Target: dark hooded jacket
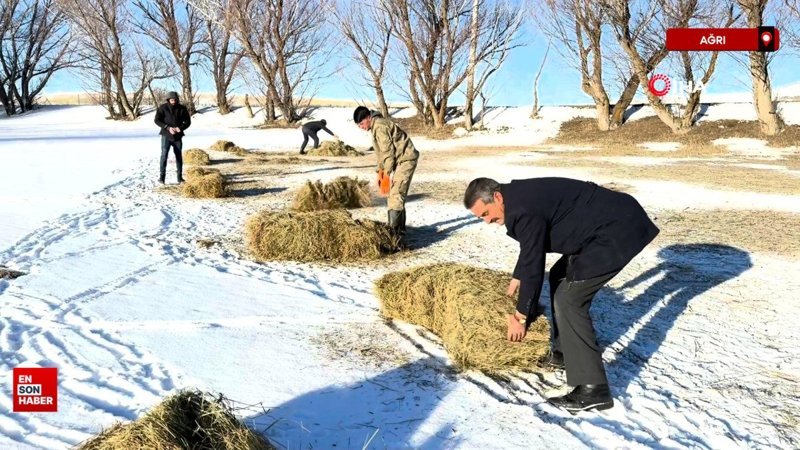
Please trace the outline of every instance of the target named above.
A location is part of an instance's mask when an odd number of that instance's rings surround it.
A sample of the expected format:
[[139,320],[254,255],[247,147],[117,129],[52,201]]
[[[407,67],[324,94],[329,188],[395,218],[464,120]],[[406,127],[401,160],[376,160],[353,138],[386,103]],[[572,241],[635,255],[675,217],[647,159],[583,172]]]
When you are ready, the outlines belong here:
[[[186,107],[179,103],[172,105],[167,101],[158,108],[156,113],[154,123],[160,127],[160,135],[165,136],[172,141],[181,140],[184,135],[184,131],[191,126],[191,117]],[[181,132],[174,134],[170,134],[167,128],[176,127],[180,128]]]

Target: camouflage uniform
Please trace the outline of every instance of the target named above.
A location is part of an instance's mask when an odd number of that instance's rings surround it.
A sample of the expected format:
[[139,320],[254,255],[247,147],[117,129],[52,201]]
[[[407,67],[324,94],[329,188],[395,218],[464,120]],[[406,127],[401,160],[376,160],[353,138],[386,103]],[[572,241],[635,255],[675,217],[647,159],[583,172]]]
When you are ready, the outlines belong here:
[[388,175],[393,175],[387,203],[389,211],[389,223],[398,231],[402,233],[405,229],[405,202],[411,180],[416,169],[419,153],[405,132],[390,120],[377,116],[373,116],[370,129],[373,139],[373,145],[377,158],[377,170],[383,170]]

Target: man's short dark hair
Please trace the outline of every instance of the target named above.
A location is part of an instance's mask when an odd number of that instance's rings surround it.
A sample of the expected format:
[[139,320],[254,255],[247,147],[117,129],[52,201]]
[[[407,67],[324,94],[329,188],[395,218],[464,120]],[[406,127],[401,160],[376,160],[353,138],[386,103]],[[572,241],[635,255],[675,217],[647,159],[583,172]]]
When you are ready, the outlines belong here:
[[358,124],[366,118],[370,116],[370,110],[367,108],[363,106],[358,106],[354,111],[353,115],[353,119],[356,124]]
[[466,209],[471,209],[479,199],[488,204],[494,202],[494,193],[500,191],[500,184],[491,178],[477,178],[471,181],[466,190],[464,196],[464,205]]

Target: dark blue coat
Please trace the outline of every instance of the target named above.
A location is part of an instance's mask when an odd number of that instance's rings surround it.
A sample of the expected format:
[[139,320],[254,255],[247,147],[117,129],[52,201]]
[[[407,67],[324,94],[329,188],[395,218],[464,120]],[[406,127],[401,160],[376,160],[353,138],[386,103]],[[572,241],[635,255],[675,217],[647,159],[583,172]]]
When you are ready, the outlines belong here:
[[630,195],[601,187],[593,183],[563,178],[533,178],[500,185],[505,207],[505,223],[508,235],[520,243],[520,251],[513,277],[521,281],[517,311],[527,315],[534,313],[543,285],[546,253],[551,252],[570,255],[571,271],[567,275],[570,280],[583,280],[619,271],[648,244],[656,237],[659,231],[638,202]]

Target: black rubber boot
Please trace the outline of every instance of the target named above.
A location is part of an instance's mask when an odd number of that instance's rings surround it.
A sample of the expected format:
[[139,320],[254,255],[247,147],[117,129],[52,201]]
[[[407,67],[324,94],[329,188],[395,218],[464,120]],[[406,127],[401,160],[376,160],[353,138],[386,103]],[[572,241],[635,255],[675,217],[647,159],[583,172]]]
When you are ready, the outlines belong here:
[[559,397],[549,398],[548,402],[556,406],[564,409],[573,414],[580,411],[601,410],[606,410],[612,408],[614,404],[608,384],[590,385],[578,385],[570,393]]
[[564,357],[562,352],[555,350],[551,350],[548,354],[546,358],[542,361],[541,366],[545,368],[560,370],[564,370],[565,368]]

